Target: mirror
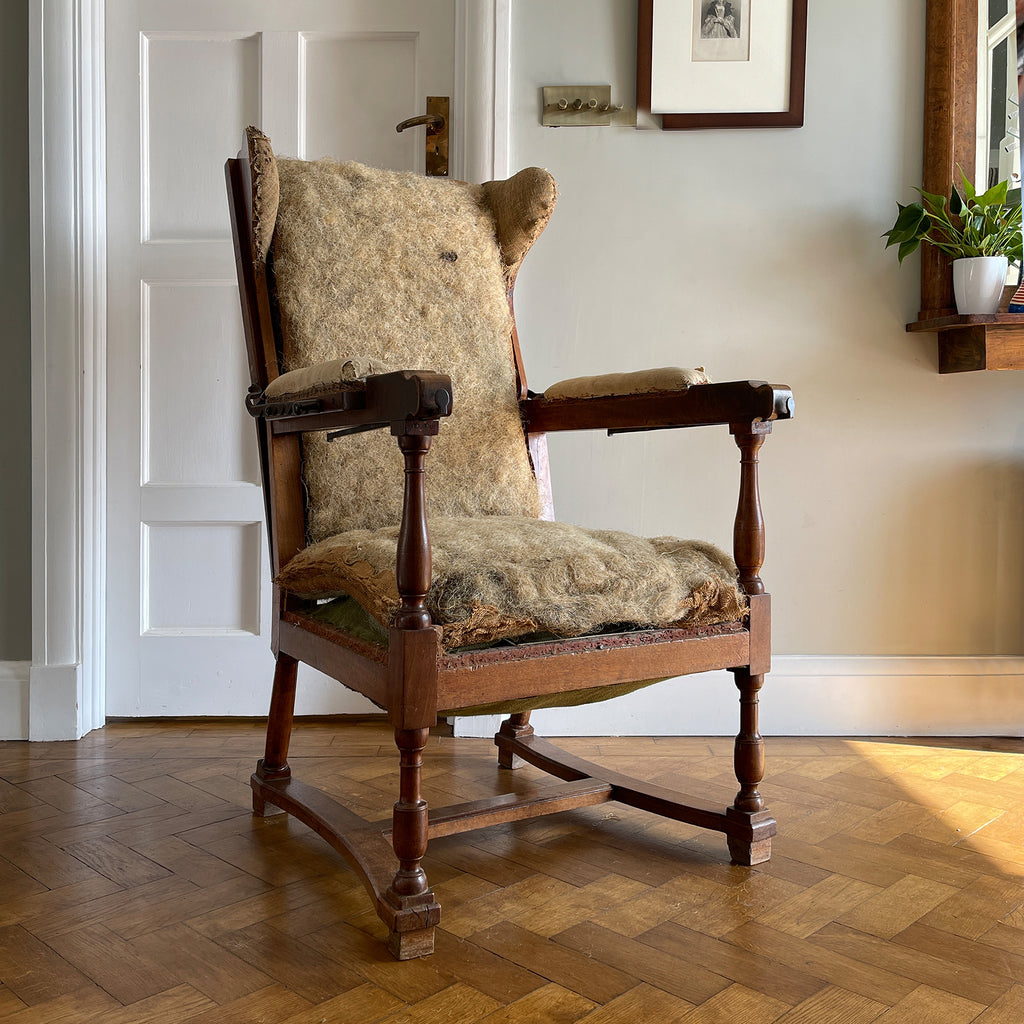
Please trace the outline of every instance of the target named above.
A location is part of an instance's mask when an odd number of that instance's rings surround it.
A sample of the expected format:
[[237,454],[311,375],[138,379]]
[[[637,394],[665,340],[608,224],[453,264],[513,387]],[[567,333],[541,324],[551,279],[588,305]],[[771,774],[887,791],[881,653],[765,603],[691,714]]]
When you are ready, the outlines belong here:
[[1024,19],[1024,0],[979,0],[978,24],[977,133],[974,183],[980,192],[1005,179],[1011,181],[1011,188],[1020,187],[1020,134],[1019,127],[1020,77],[1018,40]]
[[[1024,0],[926,0],[925,130],[922,184],[927,191],[948,195],[959,166],[982,188],[994,173],[993,183],[1005,177],[1020,179],[1018,52],[1018,27],[1024,19]],[[942,317],[955,312],[949,259],[932,246],[922,247],[921,320]]]
[[[974,183],[980,192],[1003,180],[1009,181],[1011,189],[1021,186],[1021,157],[1019,108],[1021,93],[1020,40],[1024,19],[1024,0],[978,0],[977,93],[977,136],[975,150]],[[1006,284],[1020,284],[1020,267],[1010,266]]]

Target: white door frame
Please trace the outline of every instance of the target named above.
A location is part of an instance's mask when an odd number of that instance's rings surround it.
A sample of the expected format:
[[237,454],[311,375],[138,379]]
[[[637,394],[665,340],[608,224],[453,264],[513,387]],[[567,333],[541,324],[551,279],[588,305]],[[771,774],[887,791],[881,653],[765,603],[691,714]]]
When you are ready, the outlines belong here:
[[[29,82],[32,309],[32,658],[26,702],[21,715],[27,740],[76,739],[105,723],[106,339],[106,209],[104,53],[105,0],[30,0]],[[511,0],[456,0],[455,93],[453,155],[468,180],[507,177],[509,160],[509,88]]]
[[32,649],[27,712],[27,739],[73,739],[103,724],[104,719],[105,335],[105,199],[103,51],[104,0],[31,0],[29,53],[30,211],[32,291]]

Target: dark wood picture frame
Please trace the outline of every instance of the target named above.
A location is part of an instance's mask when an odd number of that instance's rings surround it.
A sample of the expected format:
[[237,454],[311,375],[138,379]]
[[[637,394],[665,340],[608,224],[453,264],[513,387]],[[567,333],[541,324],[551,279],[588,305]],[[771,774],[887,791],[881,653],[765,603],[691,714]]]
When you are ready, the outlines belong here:
[[[707,112],[655,112],[661,117],[663,130],[687,130],[707,128],[742,128],[799,127],[803,125],[805,81],[807,15],[807,0],[790,0],[792,11],[788,109],[776,111]],[[651,113],[654,0],[639,0],[638,8],[637,63],[637,109]]]

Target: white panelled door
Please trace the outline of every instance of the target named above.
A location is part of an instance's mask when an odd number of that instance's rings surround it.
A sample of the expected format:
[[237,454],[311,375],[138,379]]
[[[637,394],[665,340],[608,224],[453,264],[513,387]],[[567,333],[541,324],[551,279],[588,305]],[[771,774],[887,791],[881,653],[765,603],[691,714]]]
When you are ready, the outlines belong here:
[[[423,172],[423,129],[396,134],[396,122],[424,111],[426,95],[453,95],[454,0],[107,0],[108,354],[107,715],[112,716],[264,714],[270,690],[268,557],[254,428],[242,405],[248,382],[223,173],[224,160],[241,148],[246,124],[261,125],[279,153],[310,159],[325,155]],[[309,672],[299,712],[371,710],[363,699]]]

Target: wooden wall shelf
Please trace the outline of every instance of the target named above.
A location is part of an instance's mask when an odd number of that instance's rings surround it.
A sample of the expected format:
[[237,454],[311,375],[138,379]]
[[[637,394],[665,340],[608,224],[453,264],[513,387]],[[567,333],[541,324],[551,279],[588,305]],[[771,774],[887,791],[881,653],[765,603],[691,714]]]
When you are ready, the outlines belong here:
[[951,315],[919,320],[906,325],[907,332],[930,332],[938,334],[939,373],[949,373],[980,370],[1024,369],[1024,313],[1000,313],[988,315]]

